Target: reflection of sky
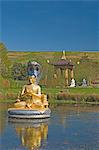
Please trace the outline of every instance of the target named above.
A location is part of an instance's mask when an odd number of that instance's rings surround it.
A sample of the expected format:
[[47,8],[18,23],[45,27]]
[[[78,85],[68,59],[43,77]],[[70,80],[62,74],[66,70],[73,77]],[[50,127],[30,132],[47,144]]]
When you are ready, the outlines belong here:
[[[17,136],[15,131],[13,127],[8,125],[5,129],[5,130],[3,134],[0,139],[1,143],[0,149],[4,150],[8,150],[17,149],[18,147],[22,148],[21,144],[20,140]],[[24,149],[20,149],[22,150]]]
[[[97,13],[98,18],[96,19],[98,19],[97,30],[98,42],[97,41],[98,45],[98,51],[99,49],[99,9],[98,10],[98,15]],[[99,5],[98,7],[99,8]]]
[[24,1],[20,0],[22,1],[14,1],[16,2],[10,1],[2,1],[2,7],[1,17],[2,19],[0,24],[2,25],[2,29],[0,32],[2,35],[2,40],[6,45],[8,49],[13,50],[48,50],[46,51],[53,50],[60,50],[64,49],[69,50],[99,50],[99,46],[98,44],[99,40],[98,33],[98,25],[99,27],[98,16],[99,2],[97,1],[90,1],[86,0],[82,1],[65,1],[67,0],[62,1],[58,0],[58,1]]
[[[63,110],[61,111],[65,113],[62,113],[62,115],[59,111],[58,114],[54,112],[53,116],[54,116],[51,120],[52,123],[53,124],[49,125],[49,131],[48,138],[49,136],[50,148],[48,149],[53,149],[51,150],[58,149],[58,150],[61,148],[65,150],[65,149],[69,148],[71,150],[75,150],[73,149],[80,150],[82,147],[84,150],[87,149],[98,149],[99,147],[99,123],[98,116],[99,118],[99,113],[88,112],[72,111]],[[53,137],[53,133],[55,133],[54,135]],[[63,119],[63,123],[62,121]],[[57,142],[56,140],[57,138]],[[55,146],[52,146],[53,145]]]
[[[86,109],[82,107],[82,109],[73,106],[71,110],[69,105],[69,107],[64,107],[66,106],[62,107],[54,108],[52,111],[51,117],[49,121],[48,128],[48,134],[47,141],[44,146],[44,142],[41,146],[41,150],[60,150],[60,149],[64,150],[68,149],[72,150],[76,149],[77,150],[85,150],[89,148],[91,150],[92,149],[98,150],[99,146],[99,108],[94,107],[90,109],[90,111],[89,112],[87,106]],[[7,124],[7,122],[4,123],[6,123],[5,130],[4,129],[2,136],[1,134],[0,140],[2,143],[2,150],[6,150],[7,148],[10,149],[8,150],[18,148],[16,149],[26,150],[26,148],[22,146],[22,144],[19,136],[17,135],[15,125]],[[24,123],[22,128],[22,123],[21,125],[23,133],[25,132],[24,128],[26,128],[27,132],[30,127],[25,127],[26,125],[30,126],[31,125],[27,124]]]

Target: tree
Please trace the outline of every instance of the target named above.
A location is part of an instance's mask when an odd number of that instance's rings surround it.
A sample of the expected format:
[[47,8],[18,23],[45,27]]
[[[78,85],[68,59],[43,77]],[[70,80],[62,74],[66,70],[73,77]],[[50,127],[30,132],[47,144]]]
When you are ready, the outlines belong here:
[[26,65],[20,64],[22,63],[17,63],[13,64],[13,65],[11,69],[12,71],[12,78],[15,80],[22,80],[26,79],[27,75],[27,69]]
[[4,44],[2,43],[0,43],[0,73],[4,78],[7,74],[7,72],[10,65],[10,60],[8,58],[7,54],[7,50]]

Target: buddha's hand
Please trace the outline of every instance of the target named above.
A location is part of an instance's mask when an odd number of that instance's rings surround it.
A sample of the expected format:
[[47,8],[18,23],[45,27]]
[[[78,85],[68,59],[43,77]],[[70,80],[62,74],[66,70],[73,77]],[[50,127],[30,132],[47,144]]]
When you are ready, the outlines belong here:
[[22,93],[21,97],[28,96],[32,96],[32,93],[31,92],[27,92],[23,94]]
[[36,94],[32,92],[32,96],[35,97],[39,98],[40,99],[41,99],[41,95],[37,94]]

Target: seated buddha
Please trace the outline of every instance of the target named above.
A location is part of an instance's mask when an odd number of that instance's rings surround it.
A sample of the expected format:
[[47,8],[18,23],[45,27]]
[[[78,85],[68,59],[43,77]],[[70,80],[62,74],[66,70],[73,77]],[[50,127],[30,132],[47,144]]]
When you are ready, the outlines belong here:
[[[46,95],[42,94],[41,93],[41,87],[40,86],[36,84],[36,76],[34,75],[32,76],[29,77],[29,82],[26,86],[25,84],[22,89],[20,98],[24,101],[26,102],[24,104],[23,105],[26,103],[26,106],[29,108],[31,108],[37,105],[37,106],[46,107],[48,106],[47,97]],[[18,103],[22,104],[18,101],[19,102],[15,104],[19,104]]]

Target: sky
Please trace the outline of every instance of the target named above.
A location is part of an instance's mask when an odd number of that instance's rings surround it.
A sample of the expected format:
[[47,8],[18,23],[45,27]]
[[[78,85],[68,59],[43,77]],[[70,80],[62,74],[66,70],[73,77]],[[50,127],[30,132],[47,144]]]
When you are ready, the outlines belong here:
[[14,1],[6,0],[1,0],[0,3],[0,8],[1,6],[0,13],[0,41],[4,43],[9,51],[60,51],[64,50],[71,51],[98,51],[99,49],[99,1],[97,0],[83,0],[85,1],[77,0],[79,1],[71,0],[70,1],[64,0],[52,0],[54,1],[46,0],[45,1],[39,0],[36,1],[32,0],[16,0],[18,1],[12,0]]

